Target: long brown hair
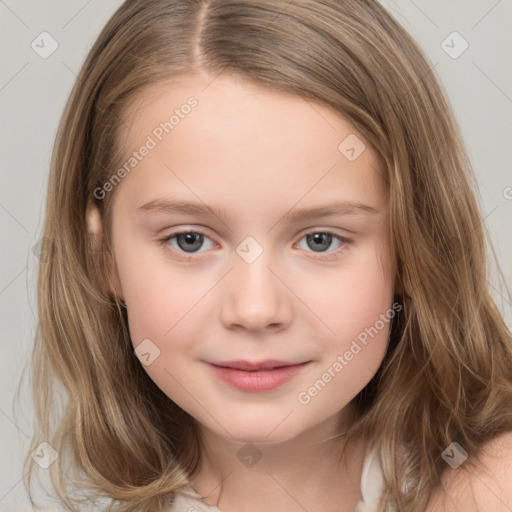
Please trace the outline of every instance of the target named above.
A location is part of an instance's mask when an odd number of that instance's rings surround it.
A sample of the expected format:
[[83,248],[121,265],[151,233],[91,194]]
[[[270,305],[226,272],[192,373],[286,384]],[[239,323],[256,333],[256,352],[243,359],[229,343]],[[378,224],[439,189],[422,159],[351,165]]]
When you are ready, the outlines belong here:
[[[46,440],[60,455],[49,469],[53,483],[64,505],[75,511],[70,488],[90,489],[92,496],[105,496],[122,512],[162,510],[168,497],[185,485],[198,464],[200,453],[194,420],[164,395],[148,376],[133,353],[124,309],[112,292],[108,276],[110,210],[115,190],[100,200],[94,194],[121,164],[120,140],[126,106],[147,87],[202,68],[214,77],[221,73],[237,74],[271,89],[296,94],[328,106],[346,116],[379,157],[389,190],[391,231],[403,309],[394,320],[387,354],[377,374],[357,397],[358,415],[348,437],[365,437],[379,449],[387,483],[379,510],[419,511],[425,505],[447,466],[440,454],[452,442],[458,442],[472,457],[478,454],[484,442],[512,428],[512,338],[488,290],[484,228],[474,190],[474,178],[451,111],[429,63],[415,42],[376,0],[127,0],[114,14],[91,49],[74,86],[60,124],[51,165],[38,286],[39,325],[32,358],[34,395],[38,427],[24,465],[28,492],[35,464],[29,453]],[[89,204],[96,204],[107,230],[101,245],[87,230],[86,213]],[[56,385],[68,400],[60,412],[55,408]]]

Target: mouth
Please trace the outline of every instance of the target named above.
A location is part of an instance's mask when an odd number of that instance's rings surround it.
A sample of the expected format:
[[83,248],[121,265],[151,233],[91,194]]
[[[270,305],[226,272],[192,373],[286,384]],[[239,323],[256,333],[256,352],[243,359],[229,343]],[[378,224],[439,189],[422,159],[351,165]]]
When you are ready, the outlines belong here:
[[288,362],[273,360],[267,360],[258,362],[240,361],[214,362],[207,363],[218,378],[233,387],[243,391],[256,392],[271,391],[281,386],[292,379],[303,371],[304,367],[308,365],[311,361],[301,362]]

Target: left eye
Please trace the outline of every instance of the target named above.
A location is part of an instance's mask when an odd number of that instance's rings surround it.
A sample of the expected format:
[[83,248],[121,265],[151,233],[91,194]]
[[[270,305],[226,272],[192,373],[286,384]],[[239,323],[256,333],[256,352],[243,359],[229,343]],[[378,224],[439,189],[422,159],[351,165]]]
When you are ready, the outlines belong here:
[[[347,240],[339,236],[329,232],[317,231],[319,232],[311,232],[305,235],[300,240],[306,239],[307,246],[313,250],[313,252],[329,252],[324,250],[327,249],[332,245],[333,240],[337,240],[339,244],[338,248],[343,246]],[[331,252],[338,252],[335,250],[333,251],[328,251]]]
[[[304,235],[299,241],[306,240],[307,247],[314,253],[338,253],[349,241],[348,239],[327,231],[314,231]],[[164,245],[170,245],[175,251],[192,254],[204,251],[198,251],[203,245],[206,240],[210,240],[211,248],[215,245],[208,236],[198,232],[190,231],[188,232],[181,232],[170,235],[159,241]],[[332,245],[333,241],[337,241],[339,246],[335,249],[330,251],[326,250]]]

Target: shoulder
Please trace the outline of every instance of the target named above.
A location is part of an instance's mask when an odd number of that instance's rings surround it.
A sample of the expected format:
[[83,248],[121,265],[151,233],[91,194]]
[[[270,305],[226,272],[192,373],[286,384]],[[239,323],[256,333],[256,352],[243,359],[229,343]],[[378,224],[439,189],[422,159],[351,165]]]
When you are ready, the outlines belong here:
[[464,463],[456,469],[448,468],[442,479],[442,488],[431,497],[425,512],[446,512],[456,510],[462,510],[466,512],[512,512],[512,432],[507,432],[494,438],[483,445],[481,452],[470,464]]

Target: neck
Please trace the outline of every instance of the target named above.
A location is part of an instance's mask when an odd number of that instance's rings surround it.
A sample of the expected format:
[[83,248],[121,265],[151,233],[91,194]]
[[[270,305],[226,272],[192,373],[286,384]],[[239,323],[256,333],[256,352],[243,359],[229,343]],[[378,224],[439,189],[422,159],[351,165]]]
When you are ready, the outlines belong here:
[[202,458],[198,469],[191,480],[191,484],[198,493],[205,497],[208,504],[217,506],[224,512],[252,512],[274,510],[305,510],[309,512],[352,511],[360,499],[360,484],[365,448],[363,441],[352,441],[349,447],[345,435],[333,437],[346,429],[340,430],[341,418],[337,415],[285,442],[270,444],[249,444],[227,440],[204,428],[199,428],[202,447]]

